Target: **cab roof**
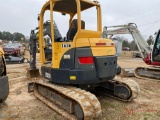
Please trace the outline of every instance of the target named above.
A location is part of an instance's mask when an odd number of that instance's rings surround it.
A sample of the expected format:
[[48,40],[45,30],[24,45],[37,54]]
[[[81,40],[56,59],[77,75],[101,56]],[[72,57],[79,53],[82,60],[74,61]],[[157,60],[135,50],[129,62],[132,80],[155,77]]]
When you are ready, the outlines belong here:
[[[51,0],[56,2],[55,3],[53,11],[59,12],[67,14],[76,14],[77,13],[77,9],[76,0]],[[95,2],[93,2],[89,0],[79,0],[81,5],[81,11],[83,11],[83,10],[99,5]],[[46,8],[49,9],[50,9],[50,6],[48,1],[47,5],[48,4]]]

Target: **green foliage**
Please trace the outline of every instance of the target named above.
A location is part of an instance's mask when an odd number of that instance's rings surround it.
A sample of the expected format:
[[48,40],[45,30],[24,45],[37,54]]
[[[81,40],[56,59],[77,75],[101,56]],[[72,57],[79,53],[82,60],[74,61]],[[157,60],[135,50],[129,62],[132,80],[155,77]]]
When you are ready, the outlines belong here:
[[118,41],[122,41],[122,47],[129,47],[129,44],[128,39],[124,38],[126,37],[121,36],[117,36],[115,37]]
[[122,47],[129,47],[130,46],[128,40],[124,40],[122,43]]
[[154,39],[152,35],[151,34],[147,40],[147,42],[149,45],[153,45],[154,41],[153,39]]
[[1,31],[0,32],[0,39],[1,39],[3,35]]
[[21,41],[21,39],[25,39],[25,36],[21,33],[15,32],[17,33],[13,33],[14,37],[14,41]]
[[[122,43],[122,47],[128,47],[132,50],[134,51],[138,51],[138,48],[134,41],[134,40],[130,42],[125,38],[123,37],[121,37],[121,39],[123,42]],[[147,42],[149,45],[153,45],[154,41],[154,39],[152,35],[151,34],[147,40]]]
[[138,51],[138,48],[134,41],[131,41],[129,44],[130,49],[134,51]]
[[16,32],[12,34],[12,33],[4,31],[2,33],[0,30],[0,39],[3,40],[8,40],[9,42],[9,40],[13,41],[11,40],[16,41],[21,41],[21,39],[25,39],[25,36],[21,33]]
[[122,36],[117,36],[115,37],[118,41],[122,41],[122,47],[129,47],[131,50],[136,51],[138,50],[137,46],[134,41],[129,42],[128,39]]

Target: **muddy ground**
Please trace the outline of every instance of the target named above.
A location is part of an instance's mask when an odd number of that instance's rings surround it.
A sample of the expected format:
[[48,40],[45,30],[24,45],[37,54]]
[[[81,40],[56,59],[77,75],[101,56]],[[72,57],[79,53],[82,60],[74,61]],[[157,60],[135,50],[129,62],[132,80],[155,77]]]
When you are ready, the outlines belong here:
[[[33,94],[29,94],[27,91],[27,86],[28,80],[26,80],[25,76],[26,72],[26,68],[28,68],[28,64],[26,62],[25,64],[21,64],[7,65],[7,72],[9,77],[10,89],[10,93],[8,99],[7,99],[5,104],[0,106],[0,120],[64,120],[66,119],[49,108],[44,104],[33,96]],[[99,96],[98,98],[100,101],[102,108],[102,114],[99,118],[98,120],[159,120],[160,118],[160,82],[155,81],[151,81],[139,79],[132,77],[132,79],[136,81],[140,86],[141,90],[139,97],[133,101],[129,102],[122,102],[111,98],[106,96]],[[135,68],[139,66],[146,66],[141,59],[142,58],[120,57],[118,61],[119,65],[124,68]],[[28,58],[28,53],[27,56]]]

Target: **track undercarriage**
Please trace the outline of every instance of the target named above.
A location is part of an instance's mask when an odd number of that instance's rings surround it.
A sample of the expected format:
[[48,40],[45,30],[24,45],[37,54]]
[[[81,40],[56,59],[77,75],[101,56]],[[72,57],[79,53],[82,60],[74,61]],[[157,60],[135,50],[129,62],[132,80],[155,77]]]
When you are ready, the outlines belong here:
[[145,79],[160,80],[160,68],[158,67],[146,67],[148,68],[143,67],[139,67],[135,69],[135,73],[134,73],[137,78]]
[[[101,106],[99,101],[95,95],[85,90],[76,87],[63,85],[54,84],[42,78],[42,79],[35,82],[29,84],[29,92],[34,91],[35,96],[43,102],[48,106],[66,118],[70,119],[89,120],[97,118],[101,113]],[[106,95],[122,101],[130,101],[136,98],[137,97],[140,90],[139,85],[134,81],[130,79],[120,78],[121,77],[116,77],[115,79],[105,83],[96,88],[95,89],[99,92],[103,93]]]
[[91,93],[84,90],[82,90],[78,88],[70,86],[53,84],[48,81],[44,80],[39,80],[34,83],[34,93],[37,98],[38,98],[48,106],[50,107],[63,116],[69,119],[77,119],[77,118],[81,120],[83,119],[88,120],[96,118],[100,115],[101,111],[101,107],[99,102],[95,95],[91,94]]

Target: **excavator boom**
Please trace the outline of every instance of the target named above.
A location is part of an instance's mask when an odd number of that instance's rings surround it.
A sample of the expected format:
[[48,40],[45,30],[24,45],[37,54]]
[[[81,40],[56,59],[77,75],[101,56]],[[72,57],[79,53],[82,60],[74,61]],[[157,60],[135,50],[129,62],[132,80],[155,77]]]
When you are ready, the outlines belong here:
[[[141,56],[143,60],[146,64],[151,65],[160,66],[160,34],[160,30],[158,33],[152,50],[151,48],[146,41],[145,41],[137,27],[136,24],[132,23],[130,23],[125,25],[120,25],[114,26],[104,27],[102,37],[107,38],[114,36],[112,35],[123,34],[131,34],[140,52]],[[135,69],[135,73],[134,73],[136,77],[146,79],[150,79],[159,80],[160,78],[160,69],[158,66],[157,68],[153,67],[143,68],[145,67],[139,67]]]
[[151,53],[151,49],[147,42],[144,39],[140,33],[140,32],[137,27],[136,24],[132,23],[130,23],[126,25],[121,25],[113,26],[105,27],[103,28],[103,32],[102,37],[107,38],[110,36],[116,35],[119,34],[131,34],[140,52],[143,59],[145,59],[146,55],[150,54]]

